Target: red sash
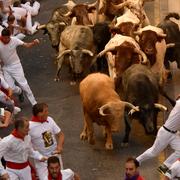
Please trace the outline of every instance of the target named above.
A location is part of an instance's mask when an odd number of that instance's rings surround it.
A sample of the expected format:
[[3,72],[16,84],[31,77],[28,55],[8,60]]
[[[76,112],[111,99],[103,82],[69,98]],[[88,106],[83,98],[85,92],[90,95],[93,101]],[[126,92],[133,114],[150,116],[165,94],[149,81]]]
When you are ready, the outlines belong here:
[[29,162],[28,161],[23,163],[18,163],[7,161],[6,160],[6,165],[8,168],[15,169],[22,169],[26,168],[29,164]]

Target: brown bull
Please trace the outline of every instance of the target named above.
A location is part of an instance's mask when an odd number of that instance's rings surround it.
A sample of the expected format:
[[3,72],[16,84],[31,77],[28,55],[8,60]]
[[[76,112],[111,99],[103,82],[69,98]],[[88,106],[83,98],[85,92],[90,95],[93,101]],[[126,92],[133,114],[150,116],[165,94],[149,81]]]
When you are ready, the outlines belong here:
[[72,17],[70,18],[76,17],[76,23],[74,24],[81,25],[91,25],[92,23],[92,22],[89,18],[88,14],[92,12],[95,8],[95,7],[90,6],[92,5],[82,4],[78,4],[74,6],[68,13],[63,16],[68,17]]
[[106,142],[105,145],[106,149],[113,149],[112,134],[112,132],[116,132],[120,130],[120,125],[124,115],[124,110],[125,106],[132,108],[136,111],[139,109],[135,107],[131,104],[127,102],[121,101],[119,96],[115,91],[114,83],[113,82],[110,78],[110,77],[104,74],[98,73],[94,73],[89,75],[80,83],[80,95],[81,97],[84,114],[84,127],[82,132],[80,135],[80,140],[84,140],[88,139],[89,144],[94,144],[95,142],[94,136],[93,123],[96,123],[105,127],[106,138]]
[[99,53],[98,56],[102,56],[102,55],[106,54],[108,63],[110,77],[118,83],[121,79],[123,73],[127,68],[133,64],[140,63],[141,61],[142,57],[143,59],[143,63],[147,63],[147,60],[145,54],[141,51],[139,46],[137,42],[132,38],[127,36],[124,36],[116,34],[107,44],[104,50]]

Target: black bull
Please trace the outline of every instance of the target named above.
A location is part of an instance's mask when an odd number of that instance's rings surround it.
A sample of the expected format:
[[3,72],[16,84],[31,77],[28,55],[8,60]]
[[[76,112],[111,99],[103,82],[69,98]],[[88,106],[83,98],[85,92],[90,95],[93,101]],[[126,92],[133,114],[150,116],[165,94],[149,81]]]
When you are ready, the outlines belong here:
[[169,13],[165,18],[158,26],[159,27],[163,29],[164,33],[166,33],[166,39],[165,39],[167,44],[170,43],[174,43],[175,45],[176,46],[167,49],[164,64],[165,62],[165,67],[168,69],[170,69],[170,66],[169,61],[176,61],[178,69],[179,67],[180,69],[180,33],[178,25],[170,20],[169,18],[174,18],[178,20],[180,19],[179,15],[175,13]]
[[144,65],[139,64],[135,64],[128,68],[124,73],[122,77],[123,92],[124,94],[125,101],[127,101],[139,107],[139,112],[135,112],[130,115],[129,113],[128,115],[128,109],[126,109],[125,114],[125,135],[123,141],[123,143],[127,144],[129,140],[129,136],[131,129],[131,120],[134,119],[138,119],[139,121],[143,126],[147,134],[155,134],[157,131],[157,115],[159,110],[168,110],[165,106],[158,104],[159,88],[158,81],[157,77],[153,74],[149,68]]

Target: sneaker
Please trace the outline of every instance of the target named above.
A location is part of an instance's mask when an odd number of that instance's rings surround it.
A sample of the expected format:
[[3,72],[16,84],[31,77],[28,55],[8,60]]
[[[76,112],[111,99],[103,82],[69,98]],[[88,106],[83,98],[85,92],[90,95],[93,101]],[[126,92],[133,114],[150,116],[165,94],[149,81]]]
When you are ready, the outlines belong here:
[[171,169],[170,171],[170,169],[166,171],[165,176],[166,176],[170,179],[172,179]]
[[164,165],[159,166],[157,170],[162,174],[165,174],[169,169],[166,165],[162,164]]
[[14,113],[15,115],[19,113],[20,111],[21,113],[21,108],[20,108],[16,106],[14,108]]
[[18,97],[20,102],[24,102],[24,97],[23,92],[22,90],[21,95],[20,93]]

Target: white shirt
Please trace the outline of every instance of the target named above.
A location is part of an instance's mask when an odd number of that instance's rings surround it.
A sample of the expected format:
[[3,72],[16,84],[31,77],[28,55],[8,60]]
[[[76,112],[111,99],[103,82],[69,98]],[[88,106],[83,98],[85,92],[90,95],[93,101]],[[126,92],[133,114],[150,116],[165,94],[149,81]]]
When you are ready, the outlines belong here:
[[17,46],[22,45],[25,43],[19,39],[15,37],[11,37],[11,39],[9,43],[7,44],[3,44],[2,40],[1,42],[0,40],[0,59],[3,61],[4,65],[4,66],[11,65],[15,64],[20,63],[20,60],[16,50]]
[[[28,157],[32,157],[32,158],[40,160],[43,156],[37,151],[34,151],[31,146],[31,138],[28,134],[28,136],[25,136],[24,141],[22,139],[14,137],[11,133],[10,135],[7,136],[0,141],[0,160],[2,157],[3,156],[6,161],[14,162],[18,163],[22,163],[27,162],[28,158]],[[0,161],[0,171],[4,170],[3,166],[2,165]]]
[[176,104],[170,113],[168,118],[165,123],[164,126],[173,131],[175,131],[180,130],[180,99],[176,101]]
[[30,121],[30,129],[29,134],[31,137],[31,141],[34,149],[39,151],[39,152],[45,156],[51,156],[52,154],[55,150],[57,146],[57,142],[56,139],[55,134],[58,134],[61,130],[59,127],[51,117],[47,117],[47,122],[40,123],[42,122],[36,122]]

